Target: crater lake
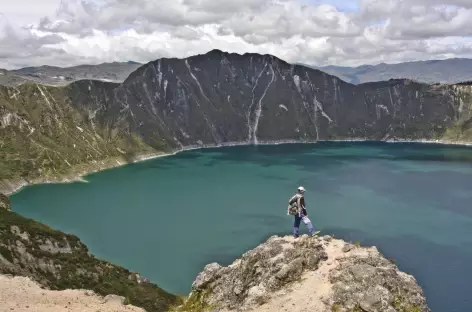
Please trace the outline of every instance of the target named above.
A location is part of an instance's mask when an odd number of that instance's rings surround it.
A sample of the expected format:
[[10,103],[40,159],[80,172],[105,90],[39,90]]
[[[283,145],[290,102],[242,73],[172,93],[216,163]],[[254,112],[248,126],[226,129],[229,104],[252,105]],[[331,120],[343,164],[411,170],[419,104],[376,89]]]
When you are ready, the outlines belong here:
[[[432,312],[457,312],[472,311],[472,195],[472,148],[467,147],[431,144],[359,142],[320,142],[315,144],[291,144],[227,147],[193,150],[108,170],[83,177],[88,183],[48,184],[30,186],[11,196],[13,210],[24,216],[35,219],[57,229],[77,235],[89,248],[94,255],[138,272],[163,288],[176,294],[187,295],[195,278],[205,265],[214,261],[226,266],[272,235],[291,235],[294,217],[286,215],[288,200],[302,184],[307,190],[305,196],[309,217],[321,235],[330,235],[363,245],[374,245],[388,258],[393,260],[401,270],[413,275],[423,288]],[[301,233],[308,233],[302,222]]]

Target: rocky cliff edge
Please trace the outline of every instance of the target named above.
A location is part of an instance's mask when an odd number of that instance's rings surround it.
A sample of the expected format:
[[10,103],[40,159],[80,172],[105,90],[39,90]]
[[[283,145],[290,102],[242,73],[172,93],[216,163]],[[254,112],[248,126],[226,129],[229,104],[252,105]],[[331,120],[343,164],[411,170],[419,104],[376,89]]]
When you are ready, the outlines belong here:
[[[144,279],[137,273],[105,261],[95,258],[84,244],[76,236],[57,231],[33,220],[25,218],[9,210],[8,199],[0,194],[0,312],[7,311],[34,311],[39,312],[48,311],[87,311],[91,312],[100,311],[132,311],[131,307],[107,302],[122,298],[129,304],[151,312],[167,311],[173,307],[182,303],[181,298],[166,292],[154,284]],[[80,292],[81,288],[89,291],[86,293]],[[104,300],[104,305],[98,304]],[[5,275],[16,276],[11,278]]]
[[422,290],[415,278],[399,270],[394,263],[387,259],[374,247],[361,247],[327,236],[318,238],[305,236],[298,238],[273,236],[256,248],[248,252],[229,266],[223,267],[216,263],[208,264],[193,283],[191,293],[184,306],[180,307],[182,311],[320,311],[325,311],[410,312],[430,311]]

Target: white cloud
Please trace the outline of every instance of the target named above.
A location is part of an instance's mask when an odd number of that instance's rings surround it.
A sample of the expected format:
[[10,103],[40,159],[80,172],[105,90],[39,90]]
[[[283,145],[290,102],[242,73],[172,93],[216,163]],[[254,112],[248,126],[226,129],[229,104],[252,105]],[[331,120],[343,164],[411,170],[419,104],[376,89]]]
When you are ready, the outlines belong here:
[[[63,66],[110,61],[126,61],[131,60],[146,62],[162,57],[182,57],[206,52],[214,48],[237,53],[253,52],[274,54],[290,62],[298,62],[316,65],[334,64],[339,65],[357,65],[382,62],[398,62],[406,60],[443,58],[454,56],[472,58],[472,40],[467,36],[472,36],[472,0],[359,0],[358,5],[352,5],[352,0],[228,0],[224,1],[214,0],[64,0],[46,0],[44,6],[39,6],[37,0],[17,0],[13,3],[0,0],[1,9],[9,21],[0,22],[0,67],[11,68],[22,66],[47,64]],[[34,27],[24,30],[18,26],[34,23]]]
[[32,0],[0,0],[0,12],[6,16],[7,16],[11,23],[19,25],[25,25],[30,24],[37,23],[41,17],[53,15],[59,6],[60,0],[40,0],[36,1]]

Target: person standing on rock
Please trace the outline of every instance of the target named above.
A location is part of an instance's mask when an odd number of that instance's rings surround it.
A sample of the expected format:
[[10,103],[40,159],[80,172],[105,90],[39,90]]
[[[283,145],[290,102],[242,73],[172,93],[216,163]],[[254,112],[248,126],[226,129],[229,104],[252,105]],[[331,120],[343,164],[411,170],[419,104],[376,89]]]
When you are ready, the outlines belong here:
[[299,237],[299,228],[302,220],[307,227],[309,232],[312,236],[317,235],[320,231],[314,232],[314,228],[309,218],[306,210],[304,194],[306,190],[303,186],[297,188],[297,193],[289,200],[289,204],[288,208],[287,215],[294,215],[293,235],[295,238]]

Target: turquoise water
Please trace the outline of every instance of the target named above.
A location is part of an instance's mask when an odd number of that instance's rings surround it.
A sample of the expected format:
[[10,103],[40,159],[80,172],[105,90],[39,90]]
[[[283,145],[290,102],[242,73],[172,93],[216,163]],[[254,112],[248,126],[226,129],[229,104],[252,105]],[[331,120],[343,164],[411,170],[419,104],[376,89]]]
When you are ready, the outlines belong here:
[[168,291],[180,294],[187,294],[195,277],[207,263],[216,262],[226,265],[273,234],[290,234],[293,220],[286,213],[287,201],[299,185],[305,186],[308,212],[315,226],[324,233],[378,247],[387,257],[394,260],[401,269],[415,276],[425,291],[432,311],[460,312],[472,311],[472,204],[472,148],[423,144],[341,143],[331,143],[233,147],[190,151],[89,175],[86,183],[79,183],[30,186],[12,197],[13,209],[21,214],[38,220],[58,229],[78,235],[95,255],[141,273]]

